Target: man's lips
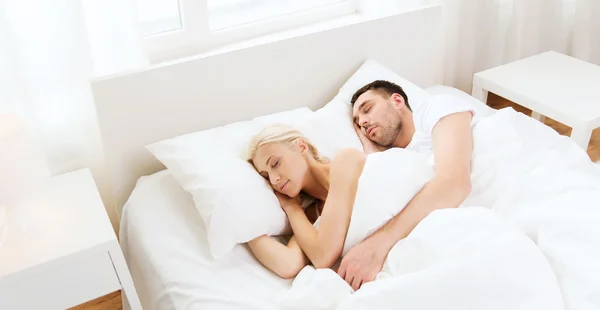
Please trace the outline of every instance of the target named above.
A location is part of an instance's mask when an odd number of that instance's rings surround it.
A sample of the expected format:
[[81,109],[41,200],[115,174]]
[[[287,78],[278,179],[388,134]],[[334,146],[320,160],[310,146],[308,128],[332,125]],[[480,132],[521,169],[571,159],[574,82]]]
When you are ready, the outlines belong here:
[[367,131],[367,135],[371,136],[372,131],[377,127],[375,126],[371,126],[373,127],[369,127]]

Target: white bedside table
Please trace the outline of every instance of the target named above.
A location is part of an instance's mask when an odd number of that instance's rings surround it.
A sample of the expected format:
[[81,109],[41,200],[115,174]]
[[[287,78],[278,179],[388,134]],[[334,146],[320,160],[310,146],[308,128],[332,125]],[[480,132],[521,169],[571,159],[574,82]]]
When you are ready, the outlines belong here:
[[544,115],[573,128],[571,139],[586,151],[593,131],[600,126],[600,67],[556,52],[551,51],[474,74],[472,95],[485,103],[487,99],[487,93],[491,92],[512,101],[533,111],[532,117],[542,121]]
[[0,309],[66,309],[119,290],[132,309],[142,309],[120,247],[89,170],[84,169],[54,177],[51,181],[50,186],[34,197],[16,207],[9,207],[5,240],[0,246]]

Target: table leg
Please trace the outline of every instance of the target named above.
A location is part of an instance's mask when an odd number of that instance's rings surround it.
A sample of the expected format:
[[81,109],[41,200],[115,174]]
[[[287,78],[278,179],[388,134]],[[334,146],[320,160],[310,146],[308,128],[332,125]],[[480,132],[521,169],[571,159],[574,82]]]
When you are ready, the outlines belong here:
[[545,116],[540,114],[540,113],[533,111],[532,110],[532,114],[531,117],[541,122],[542,123],[546,122],[545,121]]
[[142,310],[141,302],[140,302],[134,283],[127,266],[126,261],[120,248],[119,244],[115,242],[116,243],[111,245],[111,249],[109,249],[109,253],[118,276],[121,284],[122,290],[122,299],[125,304],[123,307],[125,309],[138,310]]
[[487,105],[488,91],[475,84],[473,86],[472,92],[472,96]]
[[570,138],[578,145],[584,150],[587,151],[588,146],[591,138],[592,132],[592,130],[586,129],[581,129],[573,128]]

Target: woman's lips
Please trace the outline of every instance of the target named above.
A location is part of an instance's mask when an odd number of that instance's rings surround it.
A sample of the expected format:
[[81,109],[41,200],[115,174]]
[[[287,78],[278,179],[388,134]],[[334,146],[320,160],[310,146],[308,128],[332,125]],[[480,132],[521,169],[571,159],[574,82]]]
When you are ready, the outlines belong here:
[[286,189],[289,182],[289,180],[287,180],[283,185],[281,188],[281,192],[282,191]]

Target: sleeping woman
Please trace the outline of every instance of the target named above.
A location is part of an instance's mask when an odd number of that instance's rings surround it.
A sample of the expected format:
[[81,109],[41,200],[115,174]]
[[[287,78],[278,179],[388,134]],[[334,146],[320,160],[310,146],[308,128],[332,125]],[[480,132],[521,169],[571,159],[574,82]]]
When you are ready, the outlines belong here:
[[[331,268],[342,254],[345,240],[349,227],[358,184],[367,155],[355,149],[346,149],[341,151],[331,160],[321,156],[315,146],[300,132],[290,127],[276,124],[269,126],[255,136],[251,143],[249,153],[249,161],[262,176],[270,182],[290,223],[293,233],[287,246],[267,236],[261,236],[248,242],[250,249],[263,265],[283,278],[294,278],[309,262],[317,268]],[[302,193],[314,197],[316,202],[307,208],[303,208]],[[320,216],[318,231],[312,223]]]

